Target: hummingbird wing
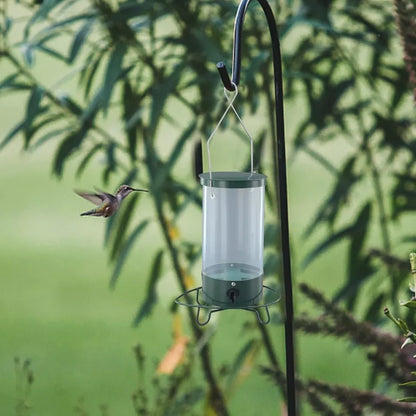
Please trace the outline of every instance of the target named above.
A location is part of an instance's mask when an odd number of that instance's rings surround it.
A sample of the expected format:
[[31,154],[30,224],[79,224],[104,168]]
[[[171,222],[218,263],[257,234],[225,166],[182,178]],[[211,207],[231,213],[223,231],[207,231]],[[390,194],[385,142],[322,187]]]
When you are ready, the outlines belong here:
[[115,195],[108,193],[100,189],[96,188],[95,188],[97,192],[96,194],[101,196],[103,199],[104,197],[103,201],[112,202],[116,201],[117,199],[115,196]]
[[103,203],[103,202],[110,201],[110,200],[105,194],[101,193],[95,193],[85,192],[75,191],[78,195],[91,202],[96,205],[99,205]]

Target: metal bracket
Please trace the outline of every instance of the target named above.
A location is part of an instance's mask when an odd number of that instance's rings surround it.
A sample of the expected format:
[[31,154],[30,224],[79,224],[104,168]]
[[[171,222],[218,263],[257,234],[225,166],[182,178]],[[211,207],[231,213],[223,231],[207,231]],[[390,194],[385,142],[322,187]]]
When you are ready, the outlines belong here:
[[[199,295],[202,290],[202,286],[184,292],[175,299],[175,303],[179,305],[193,308],[197,308],[196,320],[199,325],[203,326],[209,323],[212,314],[221,311],[231,309],[237,309],[250,311],[255,313],[258,321],[260,324],[265,325],[270,322],[269,306],[276,303],[280,300],[280,296],[277,290],[263,284],[263,288],[267,291],[272,292],[275,296],[272,300],[266,303],[244,307],[221,307],[214,305],[208,305],[201,302],[199,298]],[[186,303],[180,300],[184,297],[187,297],[195,292],[196,294],[195,303]],[[204,320],[201,320],[201,310],[206,310],[208,314]],[[266,319],[263,319],[260,313],[260,309],[264,309],[266,314]]]

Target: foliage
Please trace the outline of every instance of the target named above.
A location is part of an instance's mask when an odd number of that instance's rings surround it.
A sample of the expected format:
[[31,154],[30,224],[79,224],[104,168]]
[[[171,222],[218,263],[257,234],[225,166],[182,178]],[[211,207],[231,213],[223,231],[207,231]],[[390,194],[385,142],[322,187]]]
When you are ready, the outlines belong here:
[[[401,347],[402,351],[408,345],[416,343],[416,333],[410,330],[408,325],[405,321],[400,318],[397,318],[393,316],[387,307],[384,310],[385,315],[398,327],[405,339]],[[412,298],[408,301],[404,302],[400,302],[401,306],[404,306],[414,311],[416,305],[415,298],[415,287],[414,282],[409,286],[413,294]],[[416,279],[416,253],[411,253],[410,256],[411,271]],[[412,388],[416,386],[416,381],[411,379],[410,381],[406,381],[399,384],[403,387],[408,388]],[[416,402],[416,397],[415,396],[402,398],[398,401],[409,403],[407,402]],[[412,371],[411,374],[415,377],[416,372]]]
[[[336,300],[344,300],[350,310],[355,310],[366,283],[371,280],[371,303],[367,302],[366,318],[373,321],[379,320],[383,301],[396,299],[402,283],[403,269],[395,267],[401,262],[386,263],[386,271],[381,274],[379,266],[401,246],[393,241],[403,242],[404,236],[398,237],[393,234],[392,226],[415,209],[414,200],[414,161],[416,154],[416,142],[414,136],[414,113],[409,101],[408,75],[402,63],[392,59],[396,35],[390,29],[394,21],[393,15],[378,2],[367,2],[359,7],[351,3],[335,7],[329,3],[319,8],[304,6],[291,20],[310,19],[314,36],[305,36],[299,41],[295,53],[287,59],[287,66],[293,75],[288,78],[287,96],[291,97],[305,91],[308,103],[306,115],[299,123],[294,139],[296,152],[306,152],[325,168],[333,177],[333,186],[304,233],[307,238],[321,226],[327,226],[329,233],[304,259],[304,267],[337,243],[345,242],[348,246],[346,281],[335,296]],[[333,153],[327,157],[321,149],[329,141],[345,157]],[[389,285],[377,284],[385,281],[386,275],[390,278]],[[372,235],[376,236],[378,243],[369,242]],[[336,18],[342,14],[344,23]]]
[[[195,165],[201,167],[200,137],[207,137],[224,108],[217,104],[222,92],[213,87],[220,84],[213,63],[230,56],[235,5],[226,1],[125,0],[50,0],[2,2],[0,29],[0,60],[8,65],[0,80],[0,94],[21,93],[25,101],[24,109],[14,127],[0,139],[0,149],[21,138],[24,150],[31,151],[44,146],[56,146],[51,170],[58,178],[64,175],[69,163],[77,166],[77,175],[86,174],[91,163],[101,160],[103,186],[112,180],[149,187],[154,212],[164,243],[154,254],[145,297],[135,317],[136,326],[152,312],[157,301],[157,285],[162,275],[164,263],[169,261],[181,292],[192,286],[195,264],[200,256],[200,244],[183,235],[179,225],[188,212],[201,206],[198,185],[182,172],[191,165],[190,142],[196,158]],[[403,261],[395,255],[416,240],[413,235],[393,236],[393,226],[416,210],[414,115],[409,100],[408,76],[402,59],[394,54],[397,37],[392,5],[375,0],[364,2],[339,0],[328,2],[286,0],[276,4],[282,41],[290,40],[292,48],[283,50],[286,102],[305,111],[299,113],[293,139],[294,155],[304,152],[328,171],[332,178],[332,185],[305,232],[305,238],[327,229],[327,236],[303,259],[305,267],[336,244],[347,243],[346,280],[336,295],[353,312],[364,303],[366,320],[378,321],[382,303],[396,298],[403,283]],[[247,103],[244,113],[258,114],[264,101],[269,112],[269,127],[261,125],[255,133],[256,168],[272,178],[276,168],[271,154],[274,123],[269,43],[261,13],[248,13],[245,27],[242,95]],[[126,260],[139,239],[149,235],[149,224],[153,218],[136,218],[133,212],[145,199],[135,195],[107,225],[105,237],[110,259],[115,263],[110,285],[116,286]],[[393,354],[382,355],[375,337],[365,342],[353,318],[321,300],[317,303],[326,307],[327,319],[315,319],[316,332],[345,336],[364,349],[371,345],[377,351],[368,357],[376,370],[390,383],[397,380],[396,365],[388,362]],[[227,415],[226,390],[212,361],[207,335],[195,323],[193,312],[188,310],[193,345],[200,345],[199,357],[207,384],[205,396],[213,414]],[[268,328],[247,325],[253,337],[240,351],[229,377],[231,390],[237,387],[243,362],[252,370],[257,350],[261,344],[271,365],[268,370],[284,393],[284,384]],[[279,269],[277,204],[272,186],[268,186],[265,245],[267,250],[264,275],[277,281]],[[300,389],[314,408],[324,414],[335,414],[325,399],[329,395],[341,401],[348,391],[341,388],[300,380]],[[62,70],[62,78],[52,82],[35,71],[37,61],[42,59]],[[362,394],[363,408],[372,407],[369,403],[381,397]],[[392,404],[384,397],[381,405],[372,409],[380,414]],[[67,90],[66,83],[72,76],[77,78],[79,88]],[[371,282],[371,301],[359,299]],[[345,406],[344,414],[362,414],[360,409]],[[136,398],[140,410],[146,401],[141,391]],[[339,154],[326,154],[323,149],[327,144]],[[369,243],[372,235],[379,236],[380,244]],[[175,393],[171,398],[179,406],[181,396]],[[181,376],[190,369],[177,365]],[[195,401],[201,398],[199,390],[192,396]],[[388,275],[389,284],[379,284]]]
[[[365,352],[369,361],[378,370],[378,376],[383,378],[383,382],[409,382],[409,356],[398,349],[402,337],[393,335],[371,325],[367,322],[358,320],[352,315],[334,302],[329,300],[320,292],[303,283],[300,287],[301,292],[315,305],[314,312],[321,311],[318,315],[306,313],[296,318],[295,323],[297,330],[309,334],[317,334],[334,337],[338,340],[343,339],[350,341],[352,345],[359,347]],[[389,415],[413,415],[416,409],[414,405],[406,403],[400,403],[384,394],[373,390],[361,390],[341,385],[333,384],[313,379],[299,378],[297,380],[297,387],[301,396],[307,399],[317,414],[328,415],[362,415],[366,414]],[[265,365],[261,370],[273,379],[279,385],[284,385],[284,373],[279,366],[270,367]]]
[[402,40],[404,52],[404,59],[406,63],[406,67],[409,73],[409,78],[414,90],[414,100],[416,104],[416,66],[415,62],[416,54],[416,49],[413,38],[416,27],[416,1],[412,0],[395,0],[396,18],[398,27]]

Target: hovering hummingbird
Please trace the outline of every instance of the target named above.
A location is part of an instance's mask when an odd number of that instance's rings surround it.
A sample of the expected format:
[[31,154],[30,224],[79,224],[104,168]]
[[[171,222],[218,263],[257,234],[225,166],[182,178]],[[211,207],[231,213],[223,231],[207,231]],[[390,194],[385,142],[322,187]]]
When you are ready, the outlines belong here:
[[123,199],[133,191],[148,192],[147,190],[141,189],[137,189],[127,185],[121,185],[118,189],[115,195],[101,191],[96,193],[92,193],[75,191],[77,194],[95,204],[99,206],[91,210],[84,212],[79,215],[83,216],[95,216],[110,217],[117,211],[120,206]]

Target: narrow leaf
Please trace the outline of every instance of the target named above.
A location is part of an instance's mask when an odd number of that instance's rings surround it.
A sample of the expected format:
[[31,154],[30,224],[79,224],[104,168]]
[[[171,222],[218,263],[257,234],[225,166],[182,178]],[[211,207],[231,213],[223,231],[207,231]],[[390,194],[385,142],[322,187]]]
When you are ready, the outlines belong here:
[[124,202],[122,208],[122,212],[119,213],[119,218],[117,226],[117,232],[114,239],[110,257],[111,260],[114,260],[122,247],[123,239],[127,231],[129,223],[134,212],[134,208],[138,200],[139,194],[135,193],[134,195],[130,196],[128,200]]
[[22,55],[27,66],[31,67],[34,63],[34,54],[33,45],[29,43],[26,43],[21,46]]
[[104,184],[108,184],[109,179],[111,174],[117,171],[117,163],[115,155],[116,144],[114,142],[110,142],[112,143],[109,143],[106,149],[106,167],[103,173],[103,180]]
[[71,133],[63,140],[59,146],[54,158],[53,167],[53,171],[57,176],[61,177],[63,172],[64,164],[67,159],[81,144],[86,134],[86,130],[82,128],[75,132]]
[[132,161],[136,160],[137,134],[137,129],[133,125],[131,129],[128,126],[128,120],[138,111],[137,106],[139,105],[138,98],[133,89],[129,81],[127,79],[123,84],[123,119],[125,123],[125,131],[127,136],[129,156]]
[[[106,222],[104,241],[104,245],[106,246],[109,242],[110,241],[110,237],[114,228],[118,222],[120,217],[118,216],[113,216],[109,218],[108,218]],[[132,168],[127,174],[125,178],[120,182],[124,184],[129,184],[133,183],[136,179],[137,175],[137,170],[136,168]],[[122,214],[124,211],[123,205],[121,210]],[[132,195],[132,198],[134,198],[134,195]]]
[[16,124],[6,136],[0,144],[0,150],[1,150],[12,140],[14,136],[20,132],[25,125],[25,120],[22,121]]
[[400,301],[400,305],[403,306],[404,306],[410,309],[416,309],[416,300],[411,300],[407,301]]
[[161,276],[162,269],[162,265],[164,250],[159,250],[154,259],[148,283],[145,300],[139,309],[137,314],[133,322],[134,326],[138,326],[142,319],[150,314],[157,300],[157,296],[156,287],[157,283]]
[[46,18],[48,15],[53,9],[53,8],[63,1],[61,0],[43,0],[41,4],[41,5],[37,11],[31,18],[27,24],[25,28],[24,35],[25,39],[28,39],[30,31],[31,28],[33,24]]
[[406,398],[398,399],[398,402],[416,402],[416,397],[404,397]]
[[101,143],[97,143],[89,150],[80,163],[76,172],[76,177],[80,177],[89,163],[93,157],[99,150],[103,149],[104,145]]
[[197,125],[195,120],[182,134],[180,138],[177,141],[174,148],[171,153],[167,161],[158,169],[156,174],[153,179],[153,186],[155,190],[158,190],[163,184],[181,154],[182,151],[185,144],[194,131]]
[[88,19],[81,27],[74,38],[69,51],[68,62],[71,64],[75,60],[79,53],[83,45],[95,22],[95,19]]
[[184,68],[184,63],[179,63],[181,64],[176,65],[170,74],[161,82],[154,87],[152,91],[152,101],[150,115],[149,129],[150,135],[154,135],[155,131],[168,98],[171,93],[173,92],[177,85]]
[[364,320],[366,321],[373,322],[380,317],[380,313],[383,309],[383,305],[385,300],[385,294],[381,293],[374,299],[368,308],[367,311],[366,315]]
[[15,82],[20,75],[20,73],[14,73],[3,79],[0,83],[0,90],[3,89],[10,89],[14,90],[17,89],[22,89],[17,87],[20,86],[18,85],[27,87],[28,88],[29,86],[25,84]]
[[305,258],[302,263],[302,268],[304,269],[321,254],[335,244],[341,241],[346,237],[350,236],[354,231],[354,225],[350,225],[337,232],[333,234],[328,238],[316,246]]
[[399,386],[404,387],[415,387],[416,385],[416,381],[411,381],[407,382],[399,384]]
[[34,120],[37,116],[40,111],[40,103],[42,99],[44,92],[43,88],[37,86],[33,88],[31,93],[29,97],[26,109],[25,124],[25,131],[24,129],[25,137],[25,145],[27,148],[30,138],[30,133],[32,125]]
[[35,143],[31,145],[30,150],[35,150],[46,142],[56,137],[56,136],[60,136],[61,134],[66,133],[72,129],[68,126],[62,128],[56,129],[49,132],[40,137]]
[[248,377],[253,368],[256,356],[258,355],[258,352],[261,347],[261,343],[257,340],[252,339],[242,348],[236,357],[231,369],[229,377],[227,381],[227,396],[230,396],[244,381]]
[[119,77],[122,70],[122,67],[124,56],[127,51],[127,45],[124,43],[117,43],[115,48],[110,56],[105,75],[102,89],[101,104],[105,115],[107,112],[114,86]]
[[139,236],[144,229],[145,229],[149,222],[148,220],[143,220],[130,235],[123,247],[119,255],[118,260],[110,280],[110,287],[114,287],[116,283],[121,272],[123,266],[132,247],[134,242]]

